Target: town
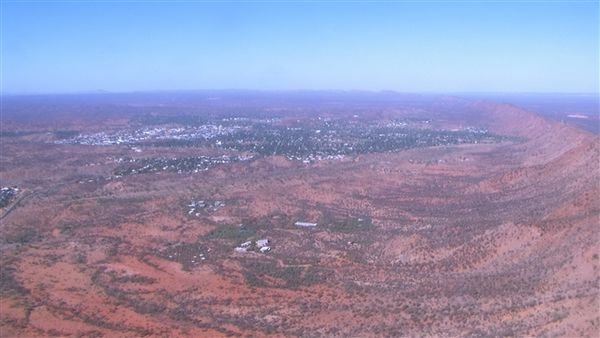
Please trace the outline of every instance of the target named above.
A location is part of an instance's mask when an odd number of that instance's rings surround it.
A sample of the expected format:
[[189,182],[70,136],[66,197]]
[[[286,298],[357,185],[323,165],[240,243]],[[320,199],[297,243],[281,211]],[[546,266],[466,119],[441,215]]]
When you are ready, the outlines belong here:
[[[197,148],[212,149],[222,153],[223,157],[150,158],[130,160],[127,165],[120,165],[114,175],[123,175],[161,171],[198,172],[215,165],[276,155],[284,156],[289,160],[310,163],[323,160],[338,160],[346,157],[369,153],[396,152],[412,148],[463,144],[492,143],[503,141],[506,137],[494,134],[481,127],[468,126],[454,129],[434,128],[432,118],[407,118],[374,121],[356,118],[305,117],[296,119],[231,117],[202,120],[188,118],[184,115],[154,116],[132,120],[132,125],[139,125],[141,121],[149,124],[141,127],[84,134],[80,133],[54,141],[60,144],[78,144],[92,146],[122,145],[140,154],[146,148]],[[239,154],[235,157],[224,154]]]

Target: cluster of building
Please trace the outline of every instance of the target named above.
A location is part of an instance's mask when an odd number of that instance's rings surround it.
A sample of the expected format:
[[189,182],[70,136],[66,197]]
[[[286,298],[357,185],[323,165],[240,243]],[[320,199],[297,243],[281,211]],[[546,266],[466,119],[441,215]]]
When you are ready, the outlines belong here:
[[164,171],[182,173],[196,173],[207,170],[212,167],[225,164],[242,161],[247,161],[253,158],[249,156],[232,156],[225,155],[221,156],[200,156],[190,157],[156,158],[126,159],[120,158],[115,161],[120,165],[114,170],[114,176],[119,177],[136,174],[159,172]]
[[169,246],[161,251],[161,256],[169,260],[181,263],[186,270],[194,267],[207,261],[211,252],[211,249],[206,247],[200,243],[196,242],[197,243],[179,243]]
[[261,253],[266,253],[271,251],[270,240],[268,239],[260,239],[253,242],[254,241],[247,241],[242,243],[238,246],[234,248],[234,251],[238,253],[247,253],[245,252],[256,250]]
[[497,141],[498,137],[491,134],[484,128],[468,127],[455,130],[440,130],[432,128],[432,119],[409,119],[380,121],[337,119],[329,119],[325,120],[316,118],[295,121],[291,126],[274,123],[267,125],[251,123],[244,132],[215,138],[214,143],[216,147],[237,151],[254,153],[258,156],[283,155],[289,159],[306,163],[323,160],[332,160],[341,159],[345,156],[358,154],[391,152],[418,147],[436,146],[469,143],[478,143],[484,141]]
[[347,155],[325,155],[327,156],[310,154],[307,156],[302,157],[300,156],[287,156],[287,159],[291,161],[299,161],[303,163],[308,164],[316,161],[331,160],[340,160],[344,159]]
[[201,211],[216,211],[221,208],[225,206],[225,202],[217,200],[212,201],[208,200],[193,200],[187,205],[189,209],[188,212],[189,215],[201,216]]
[[0,189],[0,208],[7,206],[18,193],[19,189],[15,187],[3,187],[1,188]]
[[218,124],[206,124],[198,126],[186,126],[173,128],[163,127],[148,127],[132,130],[120,130],[87,134],[81,134],[68,138],[55,141],[59,144],[105,145],[129,145],[161,140],[183,140],[206,139],[212,139],[224,135],[232,134],[240,130],[245,127],[235,125],[231,126],[225,126]]

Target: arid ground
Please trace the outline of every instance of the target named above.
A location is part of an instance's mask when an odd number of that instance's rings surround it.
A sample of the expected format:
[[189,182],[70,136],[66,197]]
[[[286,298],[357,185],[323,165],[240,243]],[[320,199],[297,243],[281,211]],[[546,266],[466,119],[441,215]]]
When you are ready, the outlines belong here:
[[16,190],[1,209],[0,336],[5,337],[150,337],[287,336],[318,337],[427,336],[546,336],[597,337],[600,330],[599,271],[600,179],[600,136],[559,121],[550,120],[511,105],[452,98],[334,98],[238,97],[233,94],[225,99],[211,96],[197,101],[179,98],[120,96],[109,103],[83,98],[41,99],[33,97],[7,100],[3,114],[0,159],[0,186]]

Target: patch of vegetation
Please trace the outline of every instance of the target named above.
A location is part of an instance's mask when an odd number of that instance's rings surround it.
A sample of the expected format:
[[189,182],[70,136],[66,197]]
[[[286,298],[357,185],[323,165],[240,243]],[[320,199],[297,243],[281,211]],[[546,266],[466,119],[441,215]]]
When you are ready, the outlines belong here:
[[277,262],[271,260],[267,261],[250,260],[245,262],[243,273],[246,283],[252,287],[275,287],[290,288],[294,289],[303,286],[309,286],[318,283],[323,282],[325,278],[324,273],[318,268],[314,266],[278,266]]
[[28,227],[23,227],[25,228],[20,228],[11,233],[7,234],[5,239],[7,243],[14,244],[25,244],[36,240],[38,236],[38,232],[34,228]]
[[364,216],[341,218],[336,218],[332,216],[328,215],[323,215],[319,221],[319,224],[331,231],[340,232],[351,233],[359,231],[363,231],[368,230],[372,228],[372,219],[368,216]]
[[141,275],[129,275],[127,276],[117,276],[114,278],[116,282],[123,283],[128,283],[147,284],[145,285],[152,284],[153,284],[157,281],[153,278]]
[[80,133],[79,131],[73,130],[58,130],[53,132],[54,137],[61,140],[66,139],[72,138],[79,135]]
[[0,130],[0,137],[4,137],[8,138],[25,136],[37,133],[33,131],[25,131],[5,130]]
[[133,203],[142,203],[148,200],[148,198],[143,196],[138,196],[132,195],[130,196],[102,196],[96,199],[98,203],[103,205],[112,204],[116,206],[121,205],[127,205]]
[[202,116],[182,114],[183,115],[161,115],[148,114],[144,115],[139,115],[133,118],[132,121],[145,125],[155,125],[172,124],[185,125],[192,126],[201,125],[207,122],[208,120]]
[[138,302],[133,304],[133,305],[135,312],[142,314],[159,314],[165,311],[167,305],[151,302],[144,301],[140,301]]
[[25,288],[16,280],[15,275],[16,269],[13,267],[8,265],[3,262],[0,266],[0,294],[11,293],[13,292],[19,294],[25,294],[30,292]]
[[224,239],[240,241],[241,240],[245,240],[255,235],[256,233],[256,228],[252,226],[242,225],[219,225],[218,227],[210,231],[205,237],[207,239]]

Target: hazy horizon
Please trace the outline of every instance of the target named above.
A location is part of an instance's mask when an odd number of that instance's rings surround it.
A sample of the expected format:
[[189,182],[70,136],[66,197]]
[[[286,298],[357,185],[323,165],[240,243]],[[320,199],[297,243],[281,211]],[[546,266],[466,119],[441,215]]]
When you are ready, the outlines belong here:
[[29,96],[66,96],[89,95],[106,95],[149,94],[153,93],[176,94],[180,93],[185,94],[192,94],[196,93],[200,94],[213,92],[218,93],[254,93],[277,94],[312,93],[348,93],[381,94],[442,96],[448,95],[451,96],[494,96],[498,95],[517,96],[544,96],[548,95],[571,96],[587,96],[600,97],[600,93],[596,92],[531,92],[523,91],[519,92],[503,91],[403,91],[385,89],[378,90],[344,89],[284,89],[280,90],[274,89],[229,88],[204,88],[200,89],[152,89],[142,90],[114,91],[101,89],[93,90],[70,91],[56,92],[8,92],[0,93],[0,96],[8,97]]
[[117,93],[163,91],[232,90],[288,91],[392,91],[406,93],[448,94],[455,93],[595,93],[599,91],[598,38],[598,3],[594,1],[560,2],[397,2],[255,3],[139,2],[28,2],[4,1],[2,5],[2,69],[1,93],[5,95],[32,94],[72,94],[104,91]]

